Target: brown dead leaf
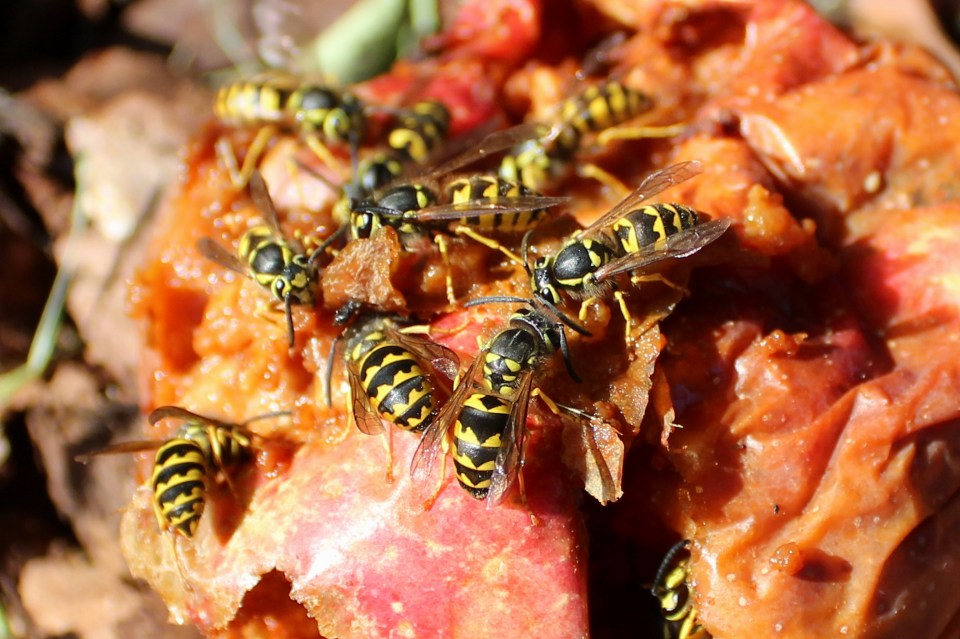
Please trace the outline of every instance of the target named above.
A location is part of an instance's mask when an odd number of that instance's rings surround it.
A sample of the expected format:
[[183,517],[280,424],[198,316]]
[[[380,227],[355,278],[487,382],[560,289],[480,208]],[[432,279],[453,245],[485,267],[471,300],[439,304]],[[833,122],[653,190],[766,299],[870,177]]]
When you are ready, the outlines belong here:
[[124,639],[128,637],[184,639],[198,637],[199,633],[192,627],[163,626],[156,623],[158,614],[163,615],[163,607],[152,593],[138,589],[119,577],[105,572],[90,563],[77,551],[31,560],[21,573],[19,587],[24,606],[39,629],[47,635],[60,636],[70,633],[82,639]]

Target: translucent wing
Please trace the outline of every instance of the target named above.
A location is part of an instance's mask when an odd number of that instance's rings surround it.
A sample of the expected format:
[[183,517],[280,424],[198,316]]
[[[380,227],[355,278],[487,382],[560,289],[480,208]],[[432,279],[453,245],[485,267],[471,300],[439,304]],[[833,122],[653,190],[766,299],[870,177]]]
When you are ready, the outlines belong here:
[[540,137],[546,133],[547,128],[538,123],[523,123],[509,128],[491,133],[485,137],[475,146],[429,170],[423,177],[424,180],[435,179],[443,175],[449,174],[463,167],[483,159],[491,155],[510,148],[532,138]]
[[515,395],[497,457],[489,491],[486,500],[487,506],[491,507],[501,502],[508,493],[522,466],[524,441],[526,433],[526,420],[533,383],[533,371],[528,369]]
[[417,221],[436,221],[478,217],[483,215],[502,214],[551,208],[568,202],[573,198],[567,197],[529,196],[507,196],[500,198],[480,198],[463,202],[443,204],[424,208],[416,213]]
[[197,243],[198,251],[206,258],[230,270],[244,275],[248,275],[249,271],[246,265],[233,253],[228,251],[221,245],[209,238],[205,237],[199,239]]
[[258,171],[254,171],[251,176],[249,183],[249,187],[251,198],[255,206],[263,216],[265,223],[278,237],[283,237],[280,230],[279,219],[276,209],[262,174]]
[[154,450],[158,449],[165,442],[162,440],[140,440],[134,441],[121,442],[111,445],[86,453],[75,456],[75,461],[82,463],[88,463],[92,457],[103,455],[116,454],[133,453]]
[[355,423],[361,432],[368,435],[378,435],[384,432],[383,420],[373,407],[359,376],[355,363],[351,361],[348,365],[348,378],[350,387],[352,410]]
[[664,245],[650,245],[642,250],[614,260],[600,267],[595,273],[595,278],[598,283],[621,273],[640,270],[655,263],[668,259],[682,258],[691,255],[719,238],[732,223],[728,217],[699,224],[669,237]]
[[178,406],[167,405],[159,407],[152,411],[148,417],[148,421],[152,426],[164,419],[171,418],[180,419],[184,421],[200,424],[231,429],[236,428],[236,425],[198,414]]
[[428,484],[429,478],[433,473],[433,468],[439,455],[443,454],[443,444],[450,428],[454,425],[462,410],[463,404],[473,390],[473,380],[482,363],[483,356],[481,351],[469,368],[452,395],[441,409],[435,420],[424,430],[419,444],[412,458],[410,470],[413,484],[421,489]]
[[605,229],[615,221],[629,213],[645,201],[655,196],[667,188],[681,183],[701,173],[703,169],[701,163],[696,161],[689,161],[672,165],[649,175],[636,189],[603,215],[578,233],[575,237],[583,237],[589,234]]
[[386,332],[389,338],[405,348],[423,362],[429,363],[432,368],[451,380],[455,378],[459,370],[459,358],[454,351],[426,337],[407,333],[394,329],[387,329]]
[[589,77],[600,73],[610,66],[617,56],[617,49],[627,41],[627,34],[622,31],[615,31],[589,50],[582,60],[580,69],[576,73],[575,77],[581,81]]

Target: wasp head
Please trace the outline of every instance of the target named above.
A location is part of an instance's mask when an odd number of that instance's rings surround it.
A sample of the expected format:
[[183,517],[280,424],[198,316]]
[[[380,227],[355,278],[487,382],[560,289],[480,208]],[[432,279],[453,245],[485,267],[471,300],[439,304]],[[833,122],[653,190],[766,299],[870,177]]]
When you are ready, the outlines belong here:
[[536,259],[530,271],[531,281],[531,287],[534,293],[534,296],[553,305],[559,305],[561,301],[560,296],[555,284],[553,274],[553,260],[548,256],[543,256]]

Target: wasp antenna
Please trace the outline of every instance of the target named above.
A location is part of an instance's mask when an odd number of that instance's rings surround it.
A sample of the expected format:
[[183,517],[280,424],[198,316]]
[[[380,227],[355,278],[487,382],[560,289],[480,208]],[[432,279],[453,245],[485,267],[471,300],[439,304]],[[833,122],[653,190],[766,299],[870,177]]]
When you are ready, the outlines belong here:
[[295,345],[295,334],[292,313],[292,303],[293,297],[288,293],[284,298],[284,309],[288,333],[288,346],[291,350]]
[[530,299],[517,296],[487,296],[470,300],[462,304],[463,307],[471,307],[491,303],[508,303],[529,304],[531,300]]
[[338,335],[332,342],[328,355],[326,374],[324,380],[324,392],[326,403],[328,408],[332,407],[332,380],[333,372],[336,350],[341,339],[342,339],[342,335]]
[[529,240],[533,233],[533,228],[524,234],[521,244],[521,259],[522,259],[524,268],[528,276],[532,275],[529,258]]
[[541,298],[537,298],[537,303],[543,306],[547,312],[564,325],[581,335],[590,338],[593,334],[580,324],[572,319],[549,300]]
[[241,426],[245,426],[255,422],[278,417],[289,417],[293,415],[293,412],[289,410],[283,410],[281,411],[274,411],[254,416],[247,419],[239,424]]
[[332,190],[336,190],[340,187],[333,183],[329,178],[318,171],[312,166],[298,158],[294,158],[293,162],[299,171],[302,171],[311,177],[323,183]]
[[321,254],[332,244],[345,234],[349,227],[347,224],[342,225],[329,236],[312,252],[308,258],[309,264],[314,264]]
[[582,380],[574,368],[573,365],[570,354],[565,330],[560,326],[559,335],[560,349],[563,360],[568,373],[572,380],[577,383],[582,383]]

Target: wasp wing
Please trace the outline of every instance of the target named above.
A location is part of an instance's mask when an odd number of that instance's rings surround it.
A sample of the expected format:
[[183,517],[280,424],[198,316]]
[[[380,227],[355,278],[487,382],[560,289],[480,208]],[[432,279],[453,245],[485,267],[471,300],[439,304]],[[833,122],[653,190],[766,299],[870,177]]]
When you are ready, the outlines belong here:
[[238,428],[236,424],[226,422],[213,418],[201,415],[181,407],[169,405],[159,407],[152,411],[148,417],[148,421],[152,426],[163,419],[172,418],[207,426],[211,426],[230,429]]
[[477,217],[484,215],[529,211],[551,208],[569,202],[572,198],[564,196],[557,197],[525,195],[527,196],[505,196],[501,198],[482,198],[454,203],[449,203],[426,207],[416,212],[416,219],[422,222],[437,221]]
[[88,452],[76,455],[74,459],[78,462],[86,464],[94,457],[103,455],[132,453],[156,450],[164,444],[164,440],[139,440],[131,441],[121,442]]
[[686,257],[698,251],[720,237],[732,223],[729,217],[702,223],[671,236],[667,240],[664,244],[655,244],[645,247],[641,250],[614,260],[600,267],[595,273],[595,278],[598,283],[625,272],[637,271],[664,260]]
[[451,380],[455,378],[459,370],[459,358],[453,350],[428,338],[394,329],[387,329],[386,332],[389,338],[405,348],[422,362],[428,363],[435,370]]
[[433,468],[439,455],[443,453],[443,445],[449,431],[459,417],[464,403],[472,391],[474,377],[482,364],[483,356],[482,350],[469,368],[451,396],[443,406],[434,421],[430,423],[423,433],[419,444],[411,461],[410,472],[413,483],[422,491],[433,472]]
[[639,186],[611,209],[578,233],[575,237],[582,237],[605,229],[618,219],[625,216],[645,201],[657,195],[667,188],[681,183],[703,172],[702,164],[697,161],[688,161],[675,164],[650,174]]
[[268,228],[279,237],[283,237],[280,229],[278,213],[271,197],[265,181],[260,171],[254,171],[249,181],[249,189],[252,201],[263,217]]
[[539,137],[545,133],[547,129],[542,124],[533,122],[520,124],[512,127],[491,133],[483,138],[478,144],[429,170],[422,178],[425,181],[438,178],[451,173],[463,167],[483,159],[491,155],[510,148],[527,140]]
[[524,441],[526,433],[526,420],[533,383],[533,371],[528,369],[515,395],[496,460],[489,491],[486,498],[487,507],[492,507],[501,502],[508,493],[522,466]]
[[348,365],[348,375],[351,397],[351,405],[354,421],[360,431],[368,435],[378,435],[384,432],[383,420],[373,407],[371,398],[367,394],[354,364],[351,361]]
[[197,240],[197,247],[199,252],[208,259],[232,271],[245,275],[249,275],[249,269],[235,254],[228,251],[222,246],[209,238],[204,237]]

